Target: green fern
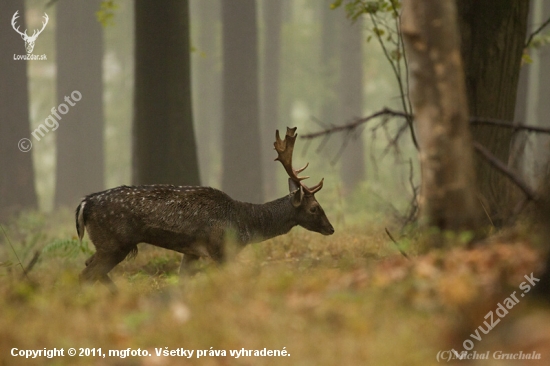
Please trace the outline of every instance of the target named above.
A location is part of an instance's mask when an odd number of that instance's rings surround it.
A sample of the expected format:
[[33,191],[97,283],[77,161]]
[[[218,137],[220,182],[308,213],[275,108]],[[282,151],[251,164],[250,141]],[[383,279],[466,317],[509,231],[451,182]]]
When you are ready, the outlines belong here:
[[58,255],[65,258],[71,258],[76,256],[81,253],[88,255],[94,254],[93,252],[88,246],[88,241],[82,241],[82,242],[77,239],[70,239],[68,240],[55,240],[44,247],[42,251],[45,254],[54,255]]

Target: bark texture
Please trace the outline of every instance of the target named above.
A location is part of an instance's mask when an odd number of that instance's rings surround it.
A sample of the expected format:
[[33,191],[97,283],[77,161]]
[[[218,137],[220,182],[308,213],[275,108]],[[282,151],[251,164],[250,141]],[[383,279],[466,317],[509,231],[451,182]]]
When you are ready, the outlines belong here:
[[[513,119],[520,70],[520,66],[526,35],[529,1],[519,0],[457,0],[458,19],[462,41],[461,51],[464,64],[469,109],[472,116],[509,120]],[[495,225],[498,225],[507,219],[513,207],[511,191],[511,185],[504,176],[479,157],[476,160],[476,172],[481,199]],[[489,126],[474,126],[472,130],[473,138],[487,148],[498,158],[506,164],[509,160],[510,150],[513,134],[512,130]]]
[[[74,207],[80,198],[88,193],[104,189],[104,152],[103,131],[104,127],[102,66],[103,56],[103,30],[94,13],[99,9],[100,0],[89,1],[60,1],[56,3],[57,16],[56,33],[57,61],[57,94],[59,121],[59,128],[55,131],[57,143],[55,199],[55,207],[66,206]],[[73,106],[66,99],[75,91],[81,94],[81,100],[72,100]],[[61,104],[65,104],[69,109],[65,115]]]
[[223,94],[222,98],[223,114],[223,134],[222,189],[235,199],[256,203],[263,201],[262,167],[261,150],[272,151],[269,147],[261,148],[259,117],[258,63],[256,14],[256,5],[254,0],[224,0],[222,6],[223,82]]
[[159,3],[146,0],[135,0],[135,77],[133,146],[134,184],[168,183],[178,185],[200,185],[197,153],[192,114],[190,63],[189,16],[188,0],[172,0]]
[[[16,11],[20,11],[17,23],[21,30],[27,29],[25,22],[25,8],[23,0],[9,0],[0,2],[0,13],[2,17],[0,36],[0,69],[2,73],[2,81],[0,85],[0,115],[3,119],[0,123],[0,220],[25,208],[36,208],[37,202],[34,184],[34,174],[31,151],[23,152],[18,147],[22,138],[32,139],[30,132],[29,102],[27,76],[27,61],[13,60],[13,54],[22,55],[26,54],[23,40],[11,27],[10,19]],[[25,140],[20,147],[24,150],[30,146]],[[33,34],[30,30],[27,34]]]
[[421,196],[419,202],[422,223],[428,226],[434,226],[442,230],[475,230],[479,224],[479,214],[476,193],[472,143],[469,129],[467,99],[460,50],[460,43],[456,18],[456,10],[454,1],[446,0],[406,0],[403,4],[402,27],[411,73],[410,95],[413,106],[420,150],[421,176]]

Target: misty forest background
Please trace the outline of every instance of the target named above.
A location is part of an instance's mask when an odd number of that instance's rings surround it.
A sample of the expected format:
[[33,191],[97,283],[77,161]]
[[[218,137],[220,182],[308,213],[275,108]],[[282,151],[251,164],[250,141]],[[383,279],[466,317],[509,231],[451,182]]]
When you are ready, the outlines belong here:
[[[295,364],[433,364],[440,349],[463,349],[463,342],[485,320],[484,316],[533,272],[542,280],[500,324],[474,346],[476,351],[542,352],[542,364],[550,358],[549,271],[544,269],[548,258],[550,103],[550,2],[546,0],[166,0],[1,0],[0,5],[0,269],[0,363],[11,364],[10,348],[76,347],[184,347],[191,349],[287,348]],[[274,158],[275,130],[285,131],[286,127],[298,127],[294,167],[308,163],[309,186],[324,178],[324,189],[316,195],[337,232],[328,238],[297,227],[286,235],[249,247],[219,269],[204,264],[202,274],[178,279],[179,254],[141,244],[138,258],[120,263],[111,273],[122,293],[112,298],[102,286],[79,287],[78,274],[94,249],[87,237],[80,244],[74,228],[74,210],[84,195],[118,186],[147,184],[202,185],[218,188],[240,201],[262,203],[288,194],[287,175]],[[24,40],[12,29],[11,18],[18,11],[20,29],[39,30],[47,12],[50,21],[37,39],[33,54],[48,56],[46,61],[14,61],[14,55],[25,55]],[[59,127],[37,140],[32,134],[75,89],[83,96],[59,121]],[[276,364],[285,360],[265,358],[234,361],[238,364]],[[32,140],[32,150],[24,153],[17,148],[22,137]],[[160,365],[152,361],[132,359],[127,364]],[[214,357],[196,364],[227,364]],[[178,359],[161,359],[162,364],[176,364]]]
[[[50,11],[50,22],[36,42],[34,54],[47,54],[48,61],[24,63],[5,58],[2,111],[4,117],[0,163],[3,176],[0,198],[3,216],[29,207],[49,212],[55,208],[75,206],[83,195],[118,185],[163,183],[212,186],[222,189],[236,199],[258,203],[273,199],[287,191],[283,172],[273,161],[272,143],[275,130],[297,125],[299,135],[350,122],[386,107],[402,109],[402,96],[390,63],[374,38],[374,28],[386,29],[361,15],[352,22],[342,7],[333,10],[336,1],[294,1],[226,3],[214,1],[190,1],[188,6],[180,2],[160,7],[145,3],[99,1],[63,2],[45,8],[42,1],[4,2],[4,14],[25,7],[25,17],[18,19],[25,29],[39,29],[44,11]],[[311,161],[310,176],[326,176],[324,195],[333,197],[329,212],[338,212],[338,221],[355,210],[344,206],[344,199],[359,211],[379,210],[404,212],[413,195],[410,174],[417,187],[419,171],[416,152],[410,138],[393,139],[399,124],[388,124],[374,131],[364,127],[323,140],[301,143],[299,160]],[[492,115],[474,114],[543,127],[548,106],[545,99],[547,47],[532,47],[522,60],[533,60],[522,65],[519,81],[511,74],[498,100],[481,85],[475,103],[470,109],[494,109]],[[478,140],[500,140],[496,155],[507,163],[509,159],[533,187],[539,187],[547,165],[545,137],[504,131],[490,132],[479,130]],[[34,139],[32,153],[22,154],[10,145],[33,132],[74,89],[80,91],[84,98],[59,121],[59,128],[46,134],[39,142]],[[23,52],[21,40],[11,27],[6,21],[3,53]],[[527,34],[541,25],[548,12],[544,3],[533,1]],[[487,70],[480,70],[484,78],[480,83],[498,82]],[[512,135],[518,146],[510,153]],[[390,22],[392,17],[387,16],[378,21]]]
[[[101,10],[106,18],[103,27],[96,17],[101,1],[60,2],[51,8],[44,8],[44,2],[26,2],[28,22],[39,28],[44,11],[49,12],[50,22],[36,42],[34,54],[47,54],[48,61],[9,64],[21,70],[4,74],[7,97],[19,101],[28,94],[29,104],[5,102],[7,120],[19,127],[9,130],[14,135],[28,138],[67,94],[77,89],[84,97],[60,122],[59,128],[33,144],[32,153],[24,154],[8,147],[13,140],[4,134],[2,209],[38,207],[47,212],[61,206],[76,206],[83,195],[117,185],[163,183],[213,186],[222,189],[236,199],[253,202],[261,202],[279,197],[288,190],[283,170],[274,163],[274,130],[297,126],[299,135],[317,130],[322,126],[344,123],[384,106],[398,107],[400,102],[390,66],[377,45],[365,43],[369,32],[361,20],[352,24],[342,9],[331,10],[329,1],[293,1],[228,3],[224,8],[219,1],[190,1],[189,25],[184,20],[185,5],[171,3],[161,7],[137,2],[135,15],[133,2],[114,2],[117,8]],[[378,197],[362,202],[386,200],[391,195],[393,204],[400,207],[400,201],[409,199],[408,185],[410,141],[403,141],[401,148],[403,155],[396,158],[390,154],[378,162],[386,143],[382,131],[374,138],[359,130],[340,157],[341,140],[334,138],[326,145],[300,143],[298,161],[311,161],[310,174],[315,178],[326,177],[324,195],[342,196],[358,191],[373,191]],[[13,46],[3,52],[22,52],[22,41],[6,21],[3,27]],[[192,107],[186,101],[190,86],[185,63],[188,48],[191,52]],[[20,120],[30,121],[28,126]]]

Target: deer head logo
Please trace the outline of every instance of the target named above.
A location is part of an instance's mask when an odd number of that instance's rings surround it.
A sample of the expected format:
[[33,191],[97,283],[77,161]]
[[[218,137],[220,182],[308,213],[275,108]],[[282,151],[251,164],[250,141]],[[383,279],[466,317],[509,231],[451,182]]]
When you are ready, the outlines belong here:
[[12,22],[11,23],[14,30],[21,35],[22,38],[25,42],[25,47],[28,54],[32,53],[37,38],[45,28],[49,20],[48,16],[45,12],[44,18],[46,19],[43,23],[42,29],[38,31],[34,30],[32,35],[30,36],[27,35],[26,30],[23,32],[21,32],[18,25],[16,29],[16,20],[19,16],[17,10],[12,18]]

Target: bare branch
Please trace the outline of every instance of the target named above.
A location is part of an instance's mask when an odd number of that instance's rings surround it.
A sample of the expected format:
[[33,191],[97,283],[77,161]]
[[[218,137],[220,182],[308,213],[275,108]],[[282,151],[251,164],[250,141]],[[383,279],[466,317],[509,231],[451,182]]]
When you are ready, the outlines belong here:
[[529,35],[529,36],[524,47],[526,48],[529,47],[530,44],[535,36],[541,32],[544,28],[550,24],[550,16],[542,25]]
[[412,115],[402,112],[393,110],[386,108],[384,109],[364,118],[357,119],[349,123],[343,125],[337,126],[333,126],[324,130],[314,133],[307,134],[300,136],[305,139],[310,139],[332,134],[333,133],[345,131],[351,131],[363,124],[377,117],[384,116],[384,115],[401,117],[404,118],[408,118]]
[[546,128],[535,126],[524,125],[514,122],[502,120],[488,118],[474,117],[470,117],[470,125],[491,125],[495,126],[508,128],[516,130],[524,130],[532,132],[543,133],[550,134],[550,128]]
[[533,201],[537,201],[537,196],[535,192],[514,172],[505,164],[497,158],[486,148],[479,143],[474,141],[473,145],[476,151],[480,154],[494,167],[507,177],[524,192],[528,199]]
[[[413,116],[407,113],[386,108],[381,110],[363,118],[357,119],[349,123],[341,125],[329,127],[321,131],[313,133],[302,135],[302,138],[309,139],[344,131],[350,131],[367,122],[375,118],[382,116],[401,117],[407,119],[411,119]],[[519,124],[519,123],[496,119],[477,117],[470,117],[470,125],[477,125],[481,124],[513,129],[518,130],[523,130],[531,132],[550,134],[550,128]]]

